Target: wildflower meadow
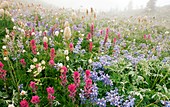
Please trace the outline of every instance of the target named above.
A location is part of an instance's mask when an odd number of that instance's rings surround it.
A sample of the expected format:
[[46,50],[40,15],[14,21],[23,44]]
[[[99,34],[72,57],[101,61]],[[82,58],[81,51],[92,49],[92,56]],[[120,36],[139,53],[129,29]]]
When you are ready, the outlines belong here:
[[170,107],[170,29],[166,28],[161,28],[154,17],[148,16],[114,17],[108,18],[97,14],[93,8],[82,11],[62,8],[56,9],[49,9],[37,4],[25,4],[20,2],[4,1],[1,2],[0,9],[0,107]]

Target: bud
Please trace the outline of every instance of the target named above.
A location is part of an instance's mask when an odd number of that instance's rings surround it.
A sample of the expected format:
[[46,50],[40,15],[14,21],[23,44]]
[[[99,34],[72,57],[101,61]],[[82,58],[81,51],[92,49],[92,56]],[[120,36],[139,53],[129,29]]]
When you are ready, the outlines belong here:
[[71,31],[70,27],[66,27],[64,30],[64,38],[65,40],[69,40],[71,37]]
[[43,38],[43,42],[46,42],[47,44],[48,40],[48,39],[45,35]]

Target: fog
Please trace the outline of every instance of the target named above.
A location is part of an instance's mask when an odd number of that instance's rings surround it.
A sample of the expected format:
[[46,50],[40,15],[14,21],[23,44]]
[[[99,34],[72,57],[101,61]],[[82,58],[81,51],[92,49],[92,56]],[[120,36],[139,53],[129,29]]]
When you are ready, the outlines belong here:
[[[46,3],[57,7],[61,7],[77,9],[84,9],[92,7],[98,11],[108,11],[112,9],[115,9],[122,10],[126,9],[130,1],[132,2],[132,5],[133,9],[145,8],[147,3],[150,0],[41,0]],[[157,0],[156,5],[157,6],[162,6],[170,4],[170,0]],[[36,1],[38,0],[33,0]]]

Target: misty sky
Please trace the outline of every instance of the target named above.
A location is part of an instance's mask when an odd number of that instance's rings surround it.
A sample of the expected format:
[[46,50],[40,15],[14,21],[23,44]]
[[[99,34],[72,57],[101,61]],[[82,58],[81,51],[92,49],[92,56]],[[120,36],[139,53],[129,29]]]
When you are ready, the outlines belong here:
[[[142,7],[145,7],[147,2],[150,0],[41,0],[43,1],[47,2],[46,3],[54,5],[58,7],[63,7],[76,9],[81,8],[88,8],[92,7],[99,11],[101,10],[103,11],[107,11],[111,9],[116,9],[116,8],[120,10],[124,10],[127,6],[129,1],[132,1],[133,3],[133,7],[134,9]],[[156,6],[157,4],[157,6],[161,6],[170,4],[170,0],[157,0]]]

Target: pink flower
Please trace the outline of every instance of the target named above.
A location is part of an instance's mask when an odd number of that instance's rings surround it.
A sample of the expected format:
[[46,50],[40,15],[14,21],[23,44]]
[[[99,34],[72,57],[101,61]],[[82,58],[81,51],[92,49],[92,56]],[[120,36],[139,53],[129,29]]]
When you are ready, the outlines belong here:
[[20,107],[29,107],[29,105],[27,101],[26,100],[22,100],[20,103]]
[[21,59],[20,62],[24,67],[26,64],[25,59]]
[[86,70],[85,75],[85,80],[89,78],[90,78],[91,74],[90,75],[90,70]]
[[60,77],[61,81],[61,85],[65,87],[67,83],[67,78],[66,74],[67,72],[67,68],[64,66],[63,66],[60,71],[61,75]]
[[31,47],[36,45],[35,40],[33,38],[30,42],[30,45]]
[[51,59],[49,62],[49,65],[53,66],[55,64],[54,60]]
[[75,83],[76,87],[79,87],[80,83],[80,73],[77,71],[75,71],[73,75],[74,81],[74,85]]
[[76,85],[75,84],[71,84],[68,86],[68,90],[70,94],[69,95],[70,99],[71,97],[73,101],[74,101],[76,94]]
[[73,43],[70,43],[69,45],[70,51],[73,51],[74,47]]
[[93,42],[90,42],[89,45],[89,51],[92,52],[93,44]]
[[55,98],[56,97],[51,94],[48,94],[48,97],[47,97],[50,102],[52,102]]
[[121,36],[119,32],[118,35],[119,40]]
[[39,96],[35,95],[37,96],[32,96],[31,103],[36,104],[38,104],[40,101]]
[[101,31],[100,29],[100,35],[104,34],[103,33],[102,29]]
[[1,70],[4,66],[4,65],[1,61],[0,63],[0,68]]
[[92,81],[89,77],[85,82],[84,91],[86,97],[88,98],[89,96],[92,91]]
[[90,30],[91,31],[91,35],[95,34],[94,33],[94,24],[92,22]]
[[145,41],[147,38],[145,33],[144,36]]
[[115,43],[116,45],[116,41],[117,41],[115,37],[113,40],[114,45]]
[[50,87],[46,88],[48,94],[54,94],[54,88],[53,87]]
[[91,33],[88,33],[87,38],[87,40],[91,39],[92,35],[91,37]]
[[7,71],[0,68],[0,79],[1,79],[5,80],[6,76],[6,73]]
[[108,38],[108,34],[106,34],[104,40],[104,46],[105,44],[106,43]]
[[31,81],[29,85],[32,89],[33,93],[35,93],[38,87],[37,87],[35,82]]
[[53,48],[51,48],[50,53],[50,59],[54,60],[55,56],[55,49]]
[[44,42],[43,47],[44,45],[44,50],[48,50],[48,46],[47,42]]

